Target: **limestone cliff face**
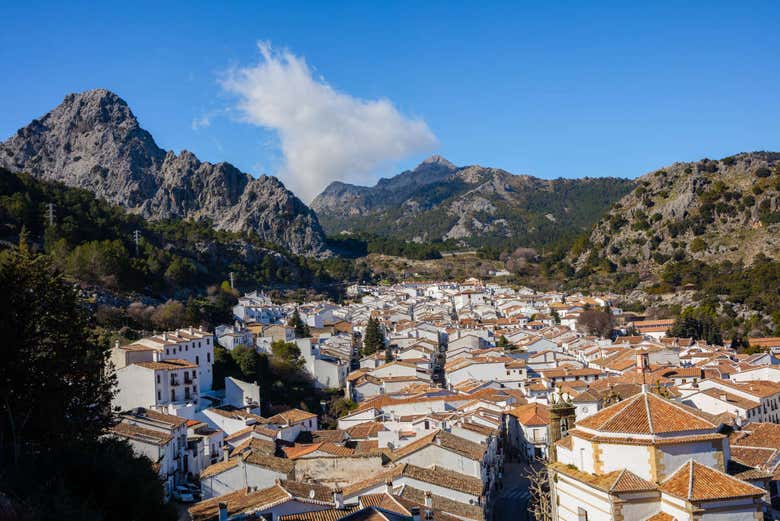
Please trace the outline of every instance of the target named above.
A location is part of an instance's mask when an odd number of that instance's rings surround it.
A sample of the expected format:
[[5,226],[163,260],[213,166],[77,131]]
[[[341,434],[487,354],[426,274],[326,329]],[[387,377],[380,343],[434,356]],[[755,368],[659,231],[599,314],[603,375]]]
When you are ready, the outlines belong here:
[[640,177],[634,190],[621,199],[593,229],[587,248],[570,256],[576,267],[582,267],[592,258],[608,259],[618,271],[653,272],[672,260],[696,259],[710,264],[725,261],[750,263],[759,253],[774,259],[780,258],[780,153],[754,152],[744,153],[718,160],[704,160],[692,163],[677,163]]
[[107,200],[125,207],[150,219],[209,219],[217,228],[233,231],[254,231],[264,240],[281,246],[296,254],[321,255],[326,253],[325,238],[316,215],[276,178],[265,176],[254,178],[229,164],[202,162],[188,150],[178,154],[160,149],[150,134],[141,127],[126,102],[110,91],[99,89],[77,94],[69,94],[59,106],[41,118],[34,120],[0,145],[0,165],[14,171],[24,171],[43,179],[60,181],[67,185],[86,189]]

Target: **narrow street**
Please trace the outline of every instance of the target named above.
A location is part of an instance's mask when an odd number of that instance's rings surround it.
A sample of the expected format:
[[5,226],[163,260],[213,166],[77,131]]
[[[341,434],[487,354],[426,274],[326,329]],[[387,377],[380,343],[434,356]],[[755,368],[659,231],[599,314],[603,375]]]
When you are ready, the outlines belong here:
[[524,462],[507,462],[504,467],[504,474],[502,479],[503,487],[499,492],[496,498],[493,510],[493,521],[513,520],[522,521],[532,521],[528,512],[528,504],[530,497],[528,487],[530,482],[525,476],[527,472],[528,465]]

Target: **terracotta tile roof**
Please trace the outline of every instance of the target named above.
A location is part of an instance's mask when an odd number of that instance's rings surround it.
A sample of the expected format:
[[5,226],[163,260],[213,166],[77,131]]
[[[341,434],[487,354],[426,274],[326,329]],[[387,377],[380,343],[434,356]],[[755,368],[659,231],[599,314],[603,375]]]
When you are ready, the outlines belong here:
[[431,445],[436,445],[462,456],[478,461],[483,459],[486,449],[483,445],[465,439],[444,431],[436,430],[430,434],[420,438],[396,450],[391,453],[391,458],[395,461],[399,460],[419,450]]
[[328,455],[345,457],[355,455],[355,450],[330,442],[319,442],[310,444],[297,444],[291,447],[285,447],[283,450],[288,459],[295,460],[306,456],[315,452],[322,452]]
[[298,409],[291,409],[277,414],[267,419],[268,422],[283,425],[290,425],[318,417],[317,415],[309,412]]
[[708,501],[765,495],[765,490],[749,484],[710,467],[698,463],[691,459],[683,465],[660,485],[661,492],[690,501]]
[[330,508],[328,509],[315,511],[284,515],[277,518],[280,521],[340,521],[345,516],[357,511],[361,508],[359,505],[348,505],[341,509]]
[[294,462],[290,460],[277,457],[272,455],[264,454],[258,451],[253,451],[243,458],[246,463],[255,465],[275,471],[280,473],[289,475],[294,469]]
[[776,449],[780,449],[780,425],[772,423],[750,423],[742,427],[742,431],[736,431],[730,435],[730,438],[732,446],[759,447]]
[[151,429],[147,429],[137,425],[122,422],[117,424],[109,429],[114,435],[158,446],[163,446],[170,442],[173,438],[169,433]]
[[721,440],[727,436],[715,432],[707,434],[683,435],[664,437],[639,438],[630,436],[600,436],[574,428],[569,431],[570,435],[598,443],[607,444],[644,445],[644,446],[655,445],[673,445],[700,442]]
[[745,392],[761,398],[771,397],[780,392],[780,382],[776,382],[760,380],[754,380],[738,382],[733,382],[725,380],[719,380],[718,383],[727,387]]
[[598,475],[581,471],[572,466],[557,462],[549,465],[552,469],[565,475],[603,491],[615,494],[631,492],[648,491],[657,490],[657,486],[650,482],[625,469],[621,470],[617,470],[606,474]]
[[159,422],[166,423],[173,427],[177,427],[186,424],[186,419],[178,416],[164,413],[151,409],[145,409],[141,408],[140,414],[136,414],[132,410],[123,414],[122,417],[145,417]]
[[221,461],[211,465],[207,467],[202,471],[201,470],[200,478],[203,479],[219,474],[225,471],[229,470],[238,466],[239,460],[236,458],[232,458],[225,461]]
[[228,515],[231,516],[246,512],[267,510],[292,499],[303,502],[321,505],[332,505],[332,492],[329,488],[319,485],[285,480],[278,482],[272,486],[261,490],[243,489],[200,502],[190,507],[189,511],[192,521],[209,521],[218,519],[219,513],[219,503],[226,503],[228,510]]
[[361,423],[353,426],[347,429],[347,433],[351,439],[359,439],[376,438],[379,432],[386,430],[384,424],[380,422],[368,421],[370,422]]
[[256,508],[261,508],[265,505],[278,503],[282,501],[289,500],[290,496],[280,487],[275,485],[266,489],[255,491],[248,489],[243,489],[227,494],[199,502],[189,508],[189,513],[192,521],[209,521],[219,519],[219,503],[225,503],[228,509],[228,514],[232,515]]
[[611,486],[609,490],[614,493],[627,492],[647,491],[656,489],[656,485],[648,481],[625,469],[619,472],[620,473]]
[[327,429],[325,430],[320,430],[314,431],[310,433],[312,441],[315,442],[324,442],[326,441],[335,443],[345,441],[348,437],[346,431],[337,429]]
[[518,422],[523,425],[528,427],[533,426],[543,426],[549,424],[549,410],[547,406],[535,402],[509,409],[508,414],[516,417]]
[[578,422],[576,426],[603,432],[633,434],[663,434],[716,429],[716,425],[700,416],[693,413],[677,404],[651,393],[641,393],[626,400],[614,404]]
[[663,512],[659,512],[645,519],[644,521],[679,521],[675,517],[667,513]]
[[225,437],[224,440],[226,442],[231,442],[237,439],[247,435],[251,435],[253,431],[253,426],[248,426],[233,433]]
[[[411,513],[416,507],[421,513],[425,512],[425,505],[399,495],[392,495],[392,499],[401,505],[406,511]],[[459,521],[459,518],[456,517],[431,507],[434,521]],[[393,510],[388,503],[384,503],[384,506],[378,505],[389,510]],[[361,502],[363,499],[361,496]]]
[[752,400],[723,390],[718,388],[711,388],[701,391],[701,393],[716,399],[739,407],[743,409],[751,409],[760,405],[759,400]]
[[185,360],[173,359],[162,361],[147,361],[135,362],[130,365],[137,365],[148,369],[157,370],[168,370],[191,369],[197,369],[198,366]]
[[[480,521],[484,521],[484,514],[481,506],[462,503],[449,498],[433,494],[431,497],[432,501],[432,506],[435,511],[441,511],[455,516],[461,519],[466,519]],[[408,499],[417,503],[424,503],[425,499],[425,492],[421,490],[408,486],[404,486],[400,494],[402,498]]]
[[778,449],[771,449],[755,447],[737,447],[731,446],[731,459],[732,459],[749,467],[765,467],[770,464]]
[[427,468],[419,467],[408,463],[404,463],[390,468],[367,479],[344,487],[343,492],[345,497],[352,497],[361,492],[387,482],[406,477],[450,489],[464,492],[476,496],[482,495],[483,485],[481,479],[469,476],[435,466]]
[[567,435],[556,442],[556,446],[557,445],[564,448],[565,449],[571,450],[572,448],[572,443],[573,439],[571,435]]

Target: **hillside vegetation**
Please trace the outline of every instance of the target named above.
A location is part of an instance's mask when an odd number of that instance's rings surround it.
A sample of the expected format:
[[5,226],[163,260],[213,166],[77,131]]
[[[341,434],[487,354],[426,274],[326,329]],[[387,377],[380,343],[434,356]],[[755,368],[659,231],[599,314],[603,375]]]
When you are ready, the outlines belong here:
[[626,179],[596,178],[544,180],[535,177],[511,174],[503,170],[478,166],[456,167],[442,158],[433,157],[414,169],[387,180],[383,179],[375,187],[362,187],[337,183],[332,184],[311,203],[322,224],[331,236],[342,232],[363,233],[401,240],[426,243],[445,242],[459,248],[493,247],[508,251],[520,246],[541,248],[570,244],[573,239],[592,226],[614,202],[633,188],[634,182]]
[[[216,230],[208,220],[195,221],[171,220],[150,222],[117,206],[96,198],[92,193],[55,182],[41,181],[25,174],[16,174],[0,168],[0,238],[5,246],[15,245],[24,226],[30,241],[51,257],[56,267],[72,279],[90,285],[99,286],[120,294],[134,293],[155,299],[184,298],[205,293],[207,286],[223,283],[232,271],[237,285],[246,288],[263,287],[318,287],[358,277],[352,261],[338,258],[319,260],[293,255],[263,241],[252,232],[238,233]],[[136,247],[135,232],[139,239]]]
[[547,257],[546,268],[551,275],[563,278],[570,287],[606,288],[626,292],[639,287],[653,296],[685,291],[693,292],[694,299],[716,310],[731,330],[745,329],[760,332],[780,331],[780,154],[767,152],[742,153],[719,160],[704,159],[693,163],[678,163],[641,177],[636,188],[616,203],[603,219],[596,224],[590,234],[580,237],[569,252],[558,252],[557,257]]

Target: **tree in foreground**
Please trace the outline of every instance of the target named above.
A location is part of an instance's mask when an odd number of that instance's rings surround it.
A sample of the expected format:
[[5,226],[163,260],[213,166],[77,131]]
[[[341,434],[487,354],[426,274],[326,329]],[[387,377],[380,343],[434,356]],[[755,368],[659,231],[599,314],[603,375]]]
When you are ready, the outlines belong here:
[[553,513],[549,474],[547,467],[542,464],[534,463],[528,467],[528,471],[526,477],[529,481],[529,489],[530,499],[528,505],[528,510],[534,520],[539,521],[551,521],[553,518]]
[[175,519],[175,511],[163,502],[163,490],[149,459],[134,455],[127,442],[102,437],[111,422],[111,404],[114,382],[113,373],[107,365],[109,349],[95,340],[89,329],[89,317],[72,286],[65,282],[46,256],[35,255],[28,249],[23,233],[19,248],[0,253],[0,282],[4,286],[0,301],[0,355],[3,361],[0,365],[0,487],[15,518],[36,521],[70,519],[93,520],[113,519],[120,520],[144,519],[149,521]]

